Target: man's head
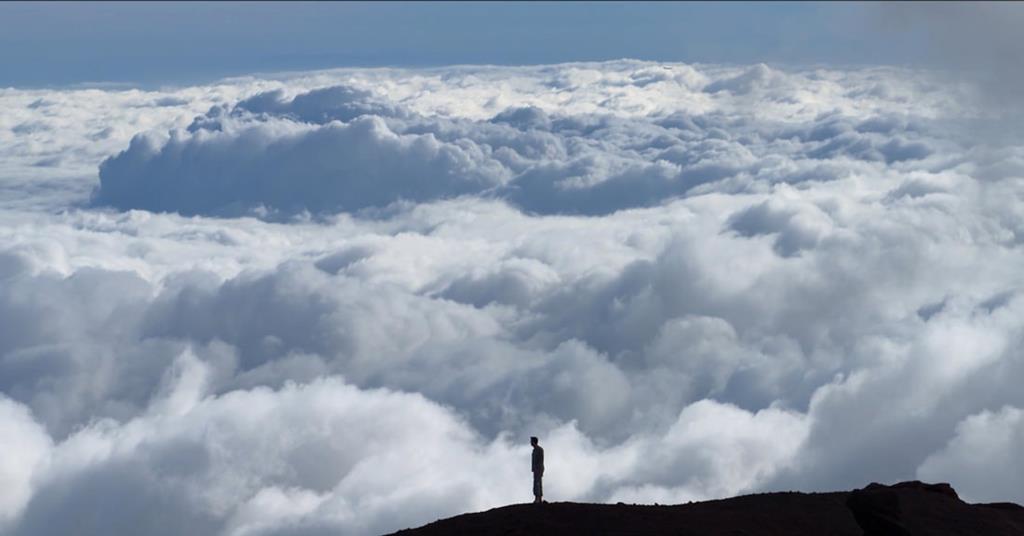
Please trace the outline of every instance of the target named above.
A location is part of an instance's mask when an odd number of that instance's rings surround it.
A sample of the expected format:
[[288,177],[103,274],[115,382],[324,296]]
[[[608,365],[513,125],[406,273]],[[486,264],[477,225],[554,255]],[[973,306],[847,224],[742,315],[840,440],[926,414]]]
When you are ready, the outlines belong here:
[[535,436],[531,436],[530,441],[531,445],[535,447],[538,445],[538,438]]

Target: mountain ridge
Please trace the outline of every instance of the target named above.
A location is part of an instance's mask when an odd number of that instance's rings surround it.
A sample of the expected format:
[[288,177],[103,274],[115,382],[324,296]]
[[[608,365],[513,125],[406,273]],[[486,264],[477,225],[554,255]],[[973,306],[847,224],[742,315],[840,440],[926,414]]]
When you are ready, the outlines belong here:
[[478,534],[529,535],[584,534],[607,535],[740,536],[916,536],[922,535],[1007,536],[1024,534],[1024,507],[1013,503],[970,504],[963,501],[949,484],[909,481],[891,485],[872,483],[858,490],[810,493],[790,491],[753,494],[718,500],[672,505],[602,504],[562,502],[535,504],[516,504],[439,520],[417,528],[404,529],[391,534],[405,536],[429,536]]

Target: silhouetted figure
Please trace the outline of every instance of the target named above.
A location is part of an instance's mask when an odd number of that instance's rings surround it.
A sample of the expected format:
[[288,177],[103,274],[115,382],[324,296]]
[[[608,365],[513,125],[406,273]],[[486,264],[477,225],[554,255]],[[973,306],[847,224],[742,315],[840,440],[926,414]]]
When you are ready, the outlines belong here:
[[544,471],[544,449],[538,445],[538,438],[534,436],[530,438],[531,444],[533,448],[532,457],[533,487],[533,491],[535,498],[534,503],[541,503],[543,494],[542,485],[542,479]]

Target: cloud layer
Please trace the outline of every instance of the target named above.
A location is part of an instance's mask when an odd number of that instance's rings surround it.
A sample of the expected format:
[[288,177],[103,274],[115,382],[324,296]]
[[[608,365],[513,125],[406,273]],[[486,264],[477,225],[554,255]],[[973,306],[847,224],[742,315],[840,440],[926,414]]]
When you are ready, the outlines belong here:
[[[680,502],[772,489],[838,489],[911,478],[949,480],[970,500],[1024,500],[1012,478],[1013,454],[1021,445],[1022,259],[1024,148],[983,145],[957,128],[982,114],[969,96],[923,72],[890,69],[786,70],[768,66],[722,67],[623,62],[518,68],[466,67],[425,70],[347,70],[222,81],[216,85],[150,92],[110,90],[2,90],[5,159],[0,225],[0,429],[13,445],[0,463],[0,525],[5,533],[378,534],[471,510],[530,499],[527,437],[538,434],[550,460],[545,486],[551,500]],[[54,141],[69,149],[46,167]]]
[[[558,77],[526,70],[539,93],[524,106],[507,106],[487,118],[471,107],[425,111],[414,101],[377,94],[354,84],[322,88],[287,97],[281,89],[258,94],[231,106],[216,106],[184,130],[171,130],[169,138],[137,135],[127,150],[102,163],[96,203],[120,208],[213,215],[260,211],[330,213],[382,207],[397,201],[423,202],[471,194],[503,199],[533,213],[607,214],[620,209],[651,206],[728,178],[731,191],[756,189],[759,184],[835,179],[840,172],[835,160],[896,163],[924,161],[942,144],[917,125],[886,115],[901,98],[869,99],[859,93],[898,91],[874,80],[880,73],[858,72],[840,81],[823,81],[808,73],[790,74],[759,65],[715,80],[686,66],[655,66],[633,72],[569,69]],[[787,102],[795,93],[813,91],[844,91],[830,106],[858,105],[871,115],[858,121],[812,102]],[[608,84],[600,104],[577,111],[560,107],[595,79]],[[464,76],[455,86],[474,82],[476,75]],[[752,104],[767,102],[775,105],[766,110]],[[928,95],[936,106],[944,96]],[[783,161],[798,169],[780,170]]]

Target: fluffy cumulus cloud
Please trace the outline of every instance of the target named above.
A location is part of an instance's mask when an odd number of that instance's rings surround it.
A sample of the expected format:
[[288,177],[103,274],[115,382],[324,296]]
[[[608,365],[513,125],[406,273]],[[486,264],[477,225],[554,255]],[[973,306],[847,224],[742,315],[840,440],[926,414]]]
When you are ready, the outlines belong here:
[[530,500],[528,436],[539,435],[547,453],[546,491],[550,500],[676,502],[779,489],[840,489],[913,478],[950,481],[970,500],[1022,500],[1015,455],[1023,446],[1024,286],[1018,267],[1024,263],[1024,147],[973,135],[989,112],[987,97],[927,72],[886,68],[796,70],[763,65],[737,67],[623,62],[545,66],[342,70],[225,80],[209,85],[148,91],[115,88],[0,91],[0,431],[6,448],[0,464],[0,531],[11,534],[380,534],[467,511]]

